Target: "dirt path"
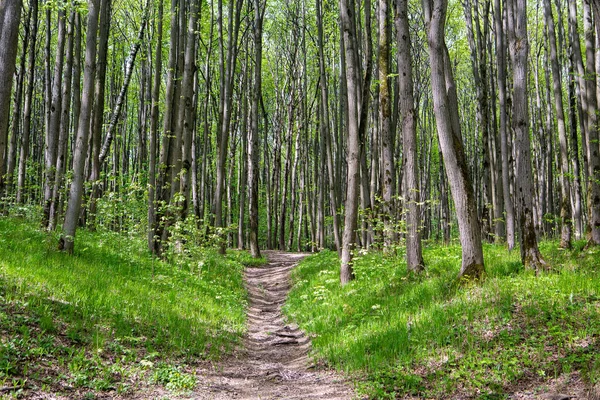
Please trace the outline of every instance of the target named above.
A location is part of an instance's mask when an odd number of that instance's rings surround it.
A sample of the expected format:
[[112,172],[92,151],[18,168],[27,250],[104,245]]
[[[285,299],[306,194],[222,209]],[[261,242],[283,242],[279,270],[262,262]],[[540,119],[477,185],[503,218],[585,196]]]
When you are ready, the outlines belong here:
[[332,373],[314,370],[308,355],[311,344],[309,339],[296,325],[287,324],[281,312],[281,307],[284,303],[290,288],[289,278],[290,272],[305,255],[279,252],[264,252],[269,261],[267,265],[256,268],[247,268],[245,274],[246,284],[249,295],[248,322],[248,334],[244,342],[244,348],[236,359],[229,359],[213,368],[200,371],[200,386],[196,389],[200,395],[199,399],[240,399],[244,400],[257,399],[265,400],[270,399],[317,399],[340,400],[352,399],[354,395],[349,383]]

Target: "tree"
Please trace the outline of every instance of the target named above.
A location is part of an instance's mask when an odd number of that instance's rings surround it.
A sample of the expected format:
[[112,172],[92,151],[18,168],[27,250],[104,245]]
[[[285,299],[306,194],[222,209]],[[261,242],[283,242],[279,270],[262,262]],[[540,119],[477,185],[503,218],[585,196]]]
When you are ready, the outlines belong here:
[[5,176],[4,168],[7,143],[11,95],[13,79],[16,63],[16,58],[18,46],[18,29],[20,21],[22,0],[13,0],[11,1],[3,1],[0,7],[0,192],[3,191]]
[[423,7],[428,32],[429,54],[431,69],[431,82],[433,93],[434,110],[438,134],[446,171],[457,213],[459,229],[459,235],[462,247],[462,264],[459,277],[479,278],[484,273],[484,265],[480,226],[478,220],[474,194],[465,157],[458,114],[455,84],[444,36],[447,8],[448,4],[447,0],[423,0]]
[[340,0],[340,16],[344,47],[343,50],[346,62],[346,85],[348,122],[347,145],[347,186],[345,208],[345,221],[342,242],[340,283],[344,285],[354,278],[352,263],[352,254],[356,241],[356,232],[358,216],[358,206],[360,175],[361,144],[359,138],[359,119],[358,94],[360,87],[358,81],[358,68],[356,34],[354,23],[355,13],[354,2],[346,0]]
[[529,131],[528,97],[527,88],[527,66],[528,52],[526,0],[507,0],[508,31],[513,70],[513,128],[515,132],[516,167],[515,184],[516,199],[522,261],[525,266],[536,270],[548,267],[538,249],[537,238],[533,218],[532,189],[531,150]]
[[569,178],[569,162],[567,137],[562,94],[561,75],[557,49],[554,19],[552,13],[552,6],[550,0],[545,0],[544,4],[546,25],[548,30],[548,39],[549,43],[555,108],[558,130],[560,149],[561,192],[561,248],[571,248],[571,235],[572,231],[571,210],[571,190]]
[[99,6],[99,0],[88,0],[88,13],[84,76],[81,107],[76,138],[73,165],[73,180],[70,187],[68,204],[62,234],[59,240],[59,249],[69,253],[73,253],[76,230],[83,196],[84,170],[88,149],[89,126],[93,99],[93,91],[96,62],[96,52]]
[[399,77],[399,117],[403,138],[405,178],[404,191],[404,197],[407,209],[406,217],[407,221],[406,248],[407,269],[418,272],[424,268],[424,263],[422,253],[420,229],[421,222],[420,217],[417,161],[416,112],[414,106],[414,98],[411,45],[408,17],[408,1],[398,0],[396,5],[397,54]]
[[249,204],[249,241],[250,251],[253,257],[260,258],[260,250],[258,240],[259,229],[258,210],[259,147],[258,145],[259,131],[259,106],[262,96],[262,30],[264,14],[266,7],[266,0],[263,6],[261,0],[253,0],[254,12],[254,58],[255,62],[254,69],[254,84],[250,114],[251,124],[248,136],[248,182]]

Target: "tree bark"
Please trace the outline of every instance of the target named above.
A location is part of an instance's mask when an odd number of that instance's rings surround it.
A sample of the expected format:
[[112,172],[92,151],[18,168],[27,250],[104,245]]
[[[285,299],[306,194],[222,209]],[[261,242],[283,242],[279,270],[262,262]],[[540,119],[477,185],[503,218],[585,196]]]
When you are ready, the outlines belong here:
[[25,97],[23,116],[23,130],[21,138],[21,150],[19,156],[18,169],[16,202],[21,205],[24,201],[24,196],[26,172],[26,164],[29,153],[29,147],[31,128],[31,116],[32,110],[33,92],[35,80],[35,58],[38,27],[38,0],[31,0],[30,6],[31,8],[31,20],[30,27],[31,31],[30,38],[31,43],[27,61],[27,68],[28,82]]
[[264,15],[266,7],[266,3],[263,5],[261,0],[253,0],[254,10],[254,56],[255,60],[254,75],[254,88],[252,92],[252,99],[250,116],[251,120],[251,129],[249,130],[248,145],[248,183],[249,205],[249,244],[251,255],[255,258],[260,258],[260,250],[258,240],[258,229],[259,225],[258,212],[259,145],[258,141],[259,135],[259,106],[262,95],[262,31]]
[[4,183],[5,170],[4,170],[8,131],[11,96],[14,74],[16,66],[16,60],[18,45],[18,36],[21,13],[22,1],[18,0],[6,1],[6,4],[2,4],[2,13],[0,13],[0,120],[0,193],[3,191]]
[[481,240],[481,232],[476,209],[475,199],[464,152],[457,106],[455,87],[444,37],[444,32],[448,0],[423,0],[423,5],[428,32],[429,54],[431,69],[431,80],[437,129],[447,175],[455,205],[458,219],[459,235],[462,246],[462,264],[459,277],[479,278],[484,273],[484,264]]
[[89,127],[92,105],[94,80],[96,64],[96,50],[98,26],[99,0],[88,0],[88,15],[86,45],[85,64],[81,107],[76,138],[73,165],[73,179],[69,194],[69,199],[62,234],[59,240],[59,249],[69,253],[73,253],[76,230],[83,194],[84,170],[88,147]]
[[343,51],[345,55],[346,65],[346,89],[348,110],[347,163],[347,186],[345,208],[345,222],[343,235],[340,276],[341,284],[344,285],[354,278],[352,263],[352,253],[354,249],[358,216],[358,207],[360,175],[361,144],[359,134],[359,111],[358,94],[359,90],[358,75],[358,64],[356,48],[357,42],[355,29],[352,22],[355,16],[354,2],[347,0],[340,0],[340,15],[342,32],[344,43]]
[[66,18],[64,10],[59,9],[58,16],[58,25],[57,42],[54,69],[54,74],[52,82],[49,127],[47,131],[45,147],[45,166],[43,220],[42,224],[44,228],[49,228],[51,203],[53,195],[54,180],[56,172],[56,161],[58,149],[58,143],[62,112],[62,86],[66,23]]
[[403,153],[404,159],[403,163],[405,183],[403,189],[405,204],[407,209],[406,220],[406,252],[407,268],[411,271],[418,272],[424,269],[424,263],[422,252],[420,227],[421,223],[420,217],[418,175],[417,165],[418,161],[417,153],[416,116],[414,97],[411,45],[408,17],[408,2],[404,0],[398,0],[396,4],[397,55],[398,63],[399,87],[399,122],[401,127],[403,142]]
[[517,208],[520,236],[521,258],[524,265],[535,270],[544,269],[548,267],[541,255],[538,248],[537,239],[533,218],[533,205],[532,201],[533,185],[533,179],[531,167],[531,148],[529,132],[528,98],[527,87],[527,63],[529,46],[527,36],[527,29],[526,0],[507,0],[509,44],[513,67],[513,127],[515,134],[516,166],[516,189]]
[[554,19],[552,13],[552,6],[549,0],[544,0],[546,25],[548,32],[548,36],[550,51],[550,56],[555,109],[558,127],[560,154],[561,184],[561,238],[560,247],[571,249],[571,244],[572,223],[571,218],[571,190],[569,178],[569,162],[567,137],[562,95],[561,76],[556,43]]

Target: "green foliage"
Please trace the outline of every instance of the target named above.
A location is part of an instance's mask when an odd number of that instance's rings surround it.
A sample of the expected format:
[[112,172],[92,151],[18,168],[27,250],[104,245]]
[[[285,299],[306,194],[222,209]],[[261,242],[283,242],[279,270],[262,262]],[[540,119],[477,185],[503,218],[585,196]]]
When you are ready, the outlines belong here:
[[573,253],[558,249],[558,242],[546,242],[540,247],[556,271],[537,276],[521,267],[518,250],[510,253],[500,246],[485,245],[487,276],[481,284],[457,285],[455,278],[460,267],[460,247],[429,246],[423,251],[427,269],[421,276],[407,273],[403,254],[385,255],[379,252],[362,252],[355,257],[354,266],[357,279],[344,287],[339,286],[339,262],[336,253],[326,251],[306,259],[293,274],[294,288],[285,307],[287,315],[312,334],[316,356],[334,367],[365,377],[358,385],[361,392],[373,398],[396,398],[409,395],[431,398],[450,398],[459,394],[470,397],[477,394],[483,398],[504,398],[511,385],[537,377],[552,377],[564,372],[579,371],[588,382],[596,382],[600,376],[600,343],[596,337],[600,327],[600,305],[599,248],[582,254],[582,243],[578,243]]
[[[79,230],[77,236],[78,245],[73,257],[56,251],[57,235],[43,232],[23,219],[0,217],[0,340],[0,386],[21,378],[43,383],[55,388],[67,384],[78,390],[127,392],[129,380],[140,379],[174,360],[183,365],[189,360],[200,358],[215,359],[232,350],[244,332],[246,296],[243,286],[241,261],[250,257],[237,251],[224,257],[212,249],[194,250],[193,257],[180,255],[183,261],[172,263],[155,259],[148,255],[145,242],[134,234]],[[172,373],[167,380],[165,371],[157,373],[157,382],[175,390],[189,389],[193,386],[188,375]]]
[[159,384],[164,385],[167,389],[176,391],[181,390],[190,390],[194,388],[196,384],[196,380],[194,375],[182,372],[180,368],[176,366],[165,364],[161,364],[155,371],[152,377],[152,381]]

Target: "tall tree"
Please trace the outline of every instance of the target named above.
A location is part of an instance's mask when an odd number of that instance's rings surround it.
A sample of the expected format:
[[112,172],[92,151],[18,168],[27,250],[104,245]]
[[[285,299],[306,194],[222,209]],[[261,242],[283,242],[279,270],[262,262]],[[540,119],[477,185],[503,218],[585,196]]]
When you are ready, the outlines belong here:
[[258,240],[258,230],[259,226],[258,215],[259,151],[259,106],[262,96],[262,34],[264,14],[266,9],[266,0],[263,6],[262,0],[253,0],[254,12],[254,57],[255,61],[254,66],[254,86],[252,94],[251,113],[250,111],[251,124],[248,136],[248,182],[249,204],[249,245],[252,256],[256,258],[260,257],[260,250]]
[[361,144],[359,134],[359,95],[360,87],[358,79],[359,72],[357,54],[357,37],[354,23],[355,13],[354,1],[340,0],[340,16],[344,47],[342,50],[344,54],[346,65],[346,86],[348,122],[347,131],[347,184],[345,208],[345,220],[342,243],[340,279],[343,286],[355,277],[352,266],[352,254],[356,241],[356,232],[358,216],[358,209],[360,173]]
[[515,239],[515,219],[513,201],[510,190],[510,177],[509,160],[510,158],[508,120],[507,96],[506,59],[507,56],[505,43],[506,39],[503,19],[506,12],[502,6],[500,0],[495,0],[495,21],[496,41],[497,63],[498,87],[499,108],[500,122],[499,126],[500,130],[502,175],[503,196],[505,209],[506,229],[506,239],[509,250],[514,249]]
[[70,187],[68,204],[62,234],[59,240],[59,249],[72,254],[74,247],[74,242],[83,194],[84,174],[85,161],[87,156],[88,150],[89,127],[91,114],[96,63],[96,51],[98,27],[99,0],[88,0],[88,14],[84,72],[82,98],[77,132],[75,142],[75,148],[73,156],[73,180]]
[[423,6],[427,28],[427,34],[429,45],[429,56],[431,68],[431,82],[433,93],[434,110],[438,134],[446,171],[457,213],[459,229],[459,235],[462,247],[462,264],[460,272],[461,277],[479,278],[484,271],[484,265],[480,225],[478,219],[474,193],[465,156],[458,112],[458,104],[454,79],[445,40],[445,28],[448,0],[423,0]]
[[508,31],[513,70],[513,127],[515,134],[516,169],[515,186],[517,210],[520,238],[521,256],[523,264],[527,267],[538,270],[547,266],[539,251],[533,217],[533,179],[531,163],[531,146],[530,142],[527,82],[527,64],[529,47],[527,35],[527,27],[526,0],[507,0]]
[[26,168],[26,161],[28,157],[31,128],[32,110],[33,94],[35,79],[35,59],[38,25],[38,0],[32,0],[30,4],[31,10],[31,19],[30,28],[31,32],[30,39],[30,50],[28,54],[27,67],[28,82],[25,97],[23,115],[23,129],[21,137],[21,150],[19,156],[17,178],[17,189],[16,202],[20,204],[24,201],[24,192]]
[[11,0],[9,1],[3,1],[0,5],[0,192],[3,190],[5,175],[4,167],[7,142],[11,96],[14,72],[16,65],[16,59],[18,47],[18,36],[21,13],[22,0]]
[[558,128],[560,154],[561,190],[561,239],[560,246],[563,248],[571,248],[571,235],[572,231],[571,210],[571,194],[568,148],[564,108],[563,107],[562,82],[557,48],[554,18],[552,14],[552,5],[550,0],[544,0],[546,26],[548,30],[548,39],[550,51],[550,57],[556,117]]
[[407,269],[418,272],[424,268],[422,252],[420,228],[421,223],[419,201],[420,197],[418,184],[416,118],[413,82],[411,43],[408,16],[408,1],[400,0],[396,2],[397,58],[398,62],[399,88],[399,116],[403,139],[403,147],[405,184],[403,185],[405,202],[407,210],[406,218],[407,222],[406,249]]

